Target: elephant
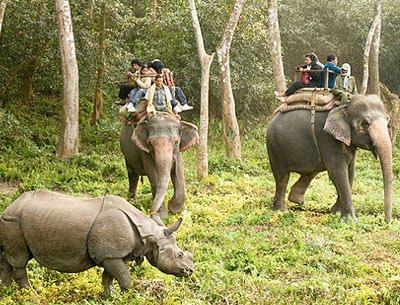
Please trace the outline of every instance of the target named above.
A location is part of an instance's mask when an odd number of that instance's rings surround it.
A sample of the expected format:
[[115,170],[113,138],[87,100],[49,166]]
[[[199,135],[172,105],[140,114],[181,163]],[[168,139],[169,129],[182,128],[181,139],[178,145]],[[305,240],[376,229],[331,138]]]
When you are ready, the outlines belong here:
[[150,211],[151,218],[161,225],[163,225],[162,220],[167,216],[167,211],[164,204],[169,178],[171,177],[174,189],[174,196],[169,200],[168,207],[169,211],[174,214],[181,212],[185,206],[185,191],[184,164],[181,152],[185,151],[197,144],[199,136],[197,128],[194,124],[179,120],[176,116],[168,112],[158,112],[154,115],[149,116],[146,120],[140,122],[136,127],[129,125],[125,125],[122,129],[120,136],[120,142],[121,150],[124,156],[129,180],[129,190],[131,198],[136,199],[137,184],[140,176],[148,176],[152,191],[153,198]]
[[305,192],[313,178],[320,172],[327,170],[330,178],[334,185],[338,195],[336,203],[331,208],[331,213],[341,212],[342,218],[355,218],[355,212],[352,201],[352,189],[354,174],[355,157],[357,148],[365,149],[371,151],[375,157],[379,156],[384,182],[384,210],[386,222],[390,222],[392,217],[392,150],[390,134],[388,127],[389,117],[386,112],[383,104],[376,95],[354,95],[347,104],[333,109],[329,112],[315,112],[314,129],[311,120],[310,110],[296,110],[284,113],[278,112],[273,118],[268,126],[266,140],[269,160],[276,185],[273,207],[274,210],[286,210],[285,195],[290,173],[295,172],[301,176],[292,187],[288,197],[289,201],[300,204],[304,203]]

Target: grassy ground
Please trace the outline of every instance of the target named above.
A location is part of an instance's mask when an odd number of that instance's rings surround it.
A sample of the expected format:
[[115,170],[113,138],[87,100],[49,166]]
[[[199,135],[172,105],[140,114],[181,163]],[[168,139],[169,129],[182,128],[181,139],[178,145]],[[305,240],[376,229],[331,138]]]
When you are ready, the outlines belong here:
[[[289,213],[276,213],[271,210],[274,185],[266,154],[264,135],[267,122],[242,136],[244,163],[233,163],[225,158],[219,123],[212,124],[210,158],[210,177],[200,183],[195,179],[196,167],[196,150],[185,153],[187,189],[187,210],[183,213],[184,225],[178,233],[178,243],[195,254],[196,272],[190,279],[181,279],[163,274],[146,262],[142,266],[132,269],[133,289],[122,295],[115,282],[111,299],[104,301],[97,299],[101,289],[101,269],[97,268],[78,274],[64,274],[41,267],[33,259],[29,264],[29,277],[34,290],[20,292],[14,284],[10,289],[0,285],[0,304],[400,304],[400,248],[399,195],[400,149],[395,150],[394,221],[390,226],[383,222],[383,192],[379,162],[368,152],[358,151],[353,197],[359,221],[346,223],[327,212],[336,199],[336,193],[326,174],[321,174],[313,181],[307,194],[305,206],[299,207],[289,203]],[[127,177],[118,144],[118,134],[121,126],[114,117],[115,109],[107,111],[106,118],[96,129],[88,124],[90,103],[82,103],[81,142],[80,154],[68,163],[61,162],[54,157],[54,146],[57,140],[59,123],[58,101],[48,100],[37,105],[34,111],[10,109],[0,110],[0,183],[0,212],[24,191],[40,188],[62,191],[71,194],[103,195],[107,193],[127,197]],[[145,212],[152,196],[146,179],[139,187],[139,199],[133,204]],[[14,188],[4,187],[4,182],[9,182]],[[171,217],[167,222],[172,222],[177,217]]]

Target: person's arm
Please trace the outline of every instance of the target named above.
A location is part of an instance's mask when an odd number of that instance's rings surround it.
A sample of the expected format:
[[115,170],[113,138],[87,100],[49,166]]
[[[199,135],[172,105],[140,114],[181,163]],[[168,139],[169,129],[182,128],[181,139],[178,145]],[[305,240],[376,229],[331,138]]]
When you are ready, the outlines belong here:
[[332,68],[330,68],[330,70],[336,72],[334,73],[339,74],[341,72],[341,68],[340,68],[337,66],[333,64],[332,65],[331,64]]

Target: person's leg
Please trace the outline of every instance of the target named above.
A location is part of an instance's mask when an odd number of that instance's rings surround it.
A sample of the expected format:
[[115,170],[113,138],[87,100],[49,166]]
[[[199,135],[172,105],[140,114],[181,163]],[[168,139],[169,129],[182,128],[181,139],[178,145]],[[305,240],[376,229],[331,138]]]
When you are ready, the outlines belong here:
[[304,88],[309,86],[302,82],[295,82],[286,90],[285,95],[288,96],[292,95],[296,91],[299,89]]
[[186,97],[184,93],[181,89],[180,87],[175,87],[175,92],[176,98],[179,102],[182,107],[182,110],[189,110],[193,109],[193,106],[189,105]]

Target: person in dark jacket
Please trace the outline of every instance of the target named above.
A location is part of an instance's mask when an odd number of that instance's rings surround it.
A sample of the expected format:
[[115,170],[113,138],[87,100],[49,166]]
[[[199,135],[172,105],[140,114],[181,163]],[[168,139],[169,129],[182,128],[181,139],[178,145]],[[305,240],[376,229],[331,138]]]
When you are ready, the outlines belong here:
[[120,100],[115,102],[117,104],[121,105],[125,105],[127,102],[128,97],[130,93],[133,89],[137,88],[136,82],[137,76],[140,70],[141,66],[141,61],[138,59],[133,59],[131,62],[131,67],[126,74],[126,82],[120,85],[119,96]]
[[[341,69],[337,66],[338,62],[338,59],[336,55],[335,54],[331,54],[327,56],[327,62],[324,67],[324,71],[325,70],[333,71],[328,74],[328,88],[333,89],[335,81],[336,78],[339,73],[340,75]],[[323,79],[324,81],[324,76]]]
[[284,94],[282,94],[276,91],[274,92],[276,96],[281,102],[285,102],[287,97],[291,95],[299,89],[307,87],[316,87],[320,84],[321,80],[321,76],[319,71],[322,70],[322,67],[318,60],[317,56],[313,53],[305,54],[305,65],[295,68],[301,72],[301,77],[300,81],[295,82],[286,90]]

